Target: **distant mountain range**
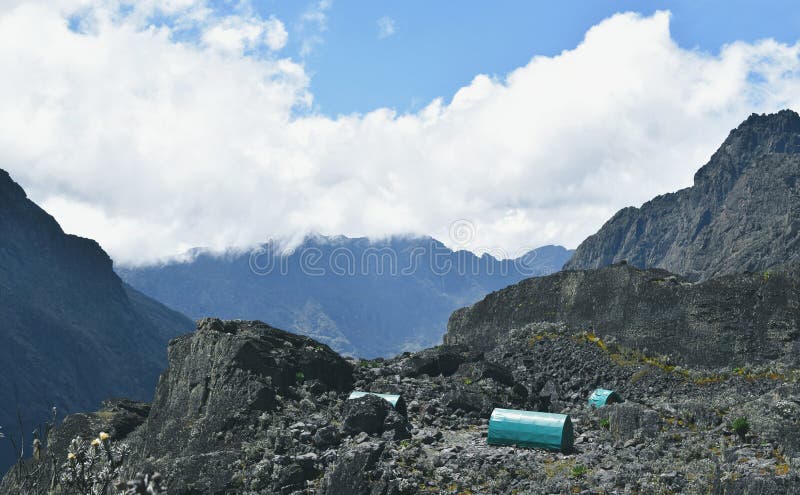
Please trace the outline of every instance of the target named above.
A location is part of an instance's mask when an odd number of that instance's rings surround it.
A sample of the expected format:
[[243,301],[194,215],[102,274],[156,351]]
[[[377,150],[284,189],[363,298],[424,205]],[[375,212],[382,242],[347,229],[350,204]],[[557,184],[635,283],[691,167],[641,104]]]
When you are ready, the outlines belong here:
[[[53,405],[62,413],[75,412],[97,407],[101,400],[120,394],[149,401],[158,377],[166,365],[166,344],[173,337],[192,330],[193,322],[124,284],[113,271],[111,260],[95,241],[65,234],[53,218],[28,199],[22,188],[12,180],[7,172],[0,170],[0,323],[0,423],[7,435],[17,435],[17,410],[26,421],[46,418]],[[11,448],[4,444],[0,450],[0,472],[12,462]],[[26,423],[27,443],[34,427]]]
[[479,257],[468,251],[452,251],[437,240],[427,237],[396,237],[381,241],[371,241],[364,238],[330,237],[308,236],[291,254],[282,254],[274,244],[266,244],[250,252],[216,255],[200,250],[193,252],[190,261],[139,268],[117,268],[119,275],[138,290],[194,318],[212,316],[229,319],[257,319],[325,342],[339,352],[364,357],[389,356],[434,345],[440,342],[449,316],[455,309],[474,302],[491,292],[528,277],[548,274],[559,270],[572,252],[560,246],[544,246],[514,260],[499,260],[487,254]]
[[696,281],[744,271],[763,272],[782,264],[800,262],[800,116],[790,109],[771,115],[752,115],[730,134],[708,163],[695,174],[693,186],[676,192],[659,196],[638,208],[630,207],[621,210],[596,233],[585,240],[564,268],[571,269],[599,268],[622,260],[641,268],[659,267]]

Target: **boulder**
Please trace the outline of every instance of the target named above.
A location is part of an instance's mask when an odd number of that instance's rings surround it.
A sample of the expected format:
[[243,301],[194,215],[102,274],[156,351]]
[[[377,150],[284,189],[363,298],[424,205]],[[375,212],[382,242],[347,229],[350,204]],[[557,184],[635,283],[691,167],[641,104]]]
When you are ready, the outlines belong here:
[[371,480],[377,478],[373,472],[386,444],[382,442],[374,443],[370,442],[358,445],[342,454],[325,475],[321,489],[322,495],[367,495],[375,492]]
[[410,438],[410,426],[406,418],[401,415],[385,400],[379,397],[371,395],[366,395],[359,398],[345,401],[342,411],[342,433],[346,436],[352,436],[363,432],[370,435],[380,435],[387,434],[388,439],[399,439]]
[[478,391],[470,390],[466,387],[457,386],[449,391],[442,396],[442,403],[448,408],[453,411],[460,409],[465,412],[477,412],[485,416],[491,412],[492,404],[488,398]]
[[412,356],[408,361],[402,373],[404,377],[419,377],[425,375],[432,376],[451,376],[456,372],[463,363],[478,360],[482,355],[471,351],[467,348],[462,346],[440,346],[433,348],[424,350]]
[[658,433],[660,424],[660,418],[657,412],[653,410],[647,409],[642,405],[631,402],[612,404],[598,410],[609,420],[609,429],[614,439],[619,442],[623,442],[635,438],[650,438],[654,436]]

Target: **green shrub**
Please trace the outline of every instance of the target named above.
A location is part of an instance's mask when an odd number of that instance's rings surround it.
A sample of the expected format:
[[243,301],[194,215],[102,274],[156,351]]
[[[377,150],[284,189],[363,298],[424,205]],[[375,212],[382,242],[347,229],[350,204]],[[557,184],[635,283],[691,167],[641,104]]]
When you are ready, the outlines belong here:
[[585,466],[581,464],[576,464],[578,465],[573,466],[571,470],[571,473],[573,477],[580,477],[586,474],[587,470]]
[[610,420],[607,418],[602,418],[599,423],[601,427],[605,429],[609,429],[610,427]]
[[305,378],[305,376],[303,372],[301,371],[299,371],[295,373],[295,379],[298,384],[302,384],[304,382]]
[[731,429],[738,435],[743,439],[750,430],[750,425],[748,419],[745,417],[738,417],[732,421],[731,425]]

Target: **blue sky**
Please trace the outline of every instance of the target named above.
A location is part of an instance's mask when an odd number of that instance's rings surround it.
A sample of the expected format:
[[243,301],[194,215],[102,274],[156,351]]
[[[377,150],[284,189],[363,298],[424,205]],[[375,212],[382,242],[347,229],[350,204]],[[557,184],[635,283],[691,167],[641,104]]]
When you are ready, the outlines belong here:
[[[300,58],[302,35],[296,32],[300,16],[313,4],[300,2],[268,1],[259,3],[263,15],[274,14],[284,20],[290,33],[287,53],[305,61],[307,71],[312,75],[311,87],[318,110],[329,115],[354,112],[365,112],[384,106],[403,112],[417,109],[437,97],[449,97],[479,73],[501,76],[525,64],[535,55],[551,56],[575,47],[582,39],[587,29],[617,12],[634,11],[649,15],[658,10],[671,10],[671,34],[681,47],[717,53],[722,45],[738,40],[752,42],[766,37],[793,44],[800,33],[800,5],[795,1],[695,0],[660,2],[595,0],[591,1],[484,1],[434,2],[423,0],[386,1],[357,1],[335,0],[327,13],[327,30],[320,35],[323,40],[310,54]],[[385,16],[394,20],[395,34],[379,40],[377,20]]]

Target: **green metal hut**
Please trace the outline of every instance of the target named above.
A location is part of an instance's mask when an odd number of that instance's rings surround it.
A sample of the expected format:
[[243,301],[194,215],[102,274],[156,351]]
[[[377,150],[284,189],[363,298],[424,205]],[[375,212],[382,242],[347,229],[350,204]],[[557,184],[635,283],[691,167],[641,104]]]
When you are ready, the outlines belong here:
[[492,413],[489,422],[488,443],[495,445],[513,445],[525,447],[535,447],[566,452],[571,450],[573,446],[574,435],[571,421],[569,415],[495,408]]
[[599,408],[609,404],[624,402],[623,401],[622,397],[614,391],[600,388],[598,388],[591,394],[588,400],[589,406],[593,408]]

